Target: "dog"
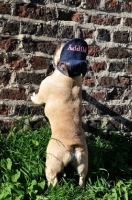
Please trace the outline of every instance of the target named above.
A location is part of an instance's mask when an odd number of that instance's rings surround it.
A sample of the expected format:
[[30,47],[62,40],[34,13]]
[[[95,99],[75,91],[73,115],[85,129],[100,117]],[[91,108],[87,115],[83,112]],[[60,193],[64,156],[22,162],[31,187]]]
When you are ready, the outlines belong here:
[[48,181],[48,185],[52,185],[55,186],[58,181],[57,175],[69,164],[71,164],[77,172],[79,176],[79,185],[84,187],[86,178],[88,171],[88,151],[85,137],[85,133],[82,127],[82,75],[85,75],[87,68],[87,63],[86,59],[88,48],[87,43],[82,39],[78,38],[74,38],[66,42],[59,45],[54,54],[53,60],[55,65],[55,71],[51,75],[47,77],[41,82],[38,93],[31,96],[31,100],[36,104],[45,104],[45,114],[49,120],[51,127],[52,134],[47,148],[46,155],[46,168],[45,173]]

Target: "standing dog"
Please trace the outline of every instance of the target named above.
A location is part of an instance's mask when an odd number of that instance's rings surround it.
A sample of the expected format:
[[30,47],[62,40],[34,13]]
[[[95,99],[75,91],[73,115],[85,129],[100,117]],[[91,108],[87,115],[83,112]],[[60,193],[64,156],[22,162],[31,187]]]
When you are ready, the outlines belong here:
[[87,68],[87,64],[86,59],[88,48],[87,43],[82,39],[78,38],[74,38],[65,43],[60,45],[57,49],[54,55],[54,62],[57,66],[53,74],[44,79],[41,84],[39,90],[38,94],[33,93],[33,96],[30,97],[32,101],[37,104],[45,104],[45,114],[48,118],[50,122],[51,126],[52,134],[47,148],[46,167],[46,177],[49,184],[56,185],[57,181],[57,174],[63,170],[63,168],[69,164],[71,164],[78,173],[79,175],[79,185],[84,186],[87,173],[88,169],[88,153],[87,146],[85,138],[85,134],[82,128],[82,76],[80,75],[85,75]]

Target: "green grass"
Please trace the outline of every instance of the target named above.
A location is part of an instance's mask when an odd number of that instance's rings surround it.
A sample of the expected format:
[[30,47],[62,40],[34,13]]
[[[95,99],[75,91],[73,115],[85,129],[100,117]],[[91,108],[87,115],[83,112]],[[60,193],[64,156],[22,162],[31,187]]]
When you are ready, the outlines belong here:
[[46,154],[46,149],[51,133],[48,123],[45,127],[38,130],[27,130],[15,128],[12,129],[7,137],[3,137],[0,133],[0,200],[71,200],[132,200],[132,142],[129,134],[124,136],[118,133],[112,133],[104,136],[101,130],[98,134],[96,138],[89,136],[86,137],[89,151],[89,172],[86,181],[86,187],[82,188],[78,186],[78,175],[69,166],[61,173],[59,182],[55,188],[50,186],[48,189],[44,171]]

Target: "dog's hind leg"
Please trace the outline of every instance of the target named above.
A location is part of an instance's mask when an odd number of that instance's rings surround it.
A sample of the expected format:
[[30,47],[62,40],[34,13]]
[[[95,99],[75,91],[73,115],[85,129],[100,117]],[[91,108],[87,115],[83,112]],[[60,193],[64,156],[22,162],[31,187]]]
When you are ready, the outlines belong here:
[[64,167],[62,161],[61,162],[58,158],[51,154],[47,154],[46,163],[46,167],[45,172],[48,183],[48,186],[51,185],[54,187],[57,183],[58,181],[57,174],[61,172],[62,171]]
[[85,179],[87,175],[88,169],[88,156],[87,147],[85,151],[83,151],[75,150],[75,159],[72,163],[72,165],[77,172],[79,176],[79,185],[81,186],[85,186]]

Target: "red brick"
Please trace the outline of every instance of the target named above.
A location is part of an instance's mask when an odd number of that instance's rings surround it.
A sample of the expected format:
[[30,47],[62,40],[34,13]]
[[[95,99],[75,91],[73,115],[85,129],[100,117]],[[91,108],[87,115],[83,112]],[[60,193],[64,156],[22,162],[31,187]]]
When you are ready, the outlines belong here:
[[90,96],[99,101],[101,100],[102,102],[104,100],[106,95],[104,91],[92,91],[90,94]]
[[86,5],[87,9],[98,9],[100,4],[100,1],[102,0],[86,0]]
[[11,51],[15,50],[17,42],[17,40],[13,39],[9,39],[11,38],[7,39],[1,39],[0,42],[0,47],[1,49],[5,49],[5,51]]
[[105,7],[107,11],[117,11],[119,8],[119,4],[118,0],[105,0]]
[[98,57],[100,53],[100,48],[97,46],[88,46],[88,55],[91,56]]
[[4,105],[0,105],[0,115],[4,115],[4,116],[8,115],[8,106]]
[[27,98],[26,94],[25,93],[25,89],[18,89],[20,90],[16,89],[2,89],[0,93],[0,99],[4,99],[19,100],[26,100]]
[[82,84],[86,85],[90,87],[94,87],[95,85],[95,80],[91,78],[84,77],[82,80]]
[[49,67],[50,63],[51,62],[47,59],[43,57],[34,56],[30,61],[32,68],[36,69],[34,70],[47,69]]
[[90,115],[91,114],[95,114],[96,113],[96,109],[95,106],[94,106],[91,104],[87,105],[86,105],[82,107],[82,116]]
[[81,23],[83,22],[83,15],[79,13],[75,13],[74,15],[73,13],[72,20],[73,21]]
[[108,76],[107,78],[107,76],[105,77],[98,78],[98,82],[100,86],[108,88],[110,88],[114,86],[115,86],[115,85],[117,81],[113,78]]
[[37,46],[36,42],[31,39],[23,39],[23,48],[25,51],[26,52],[30,53],[31,52],[35,52],[37,50]]
[[40,19],[45,21],[49,21],[55,19],[56,17],[56,13],[54,8],[43,7],[37,6],[33,4],[29,3],[31,4],[26,5],[28,4],[23,5],[21,4],[17,4],[16,11],[16,15],[22,17],[30,18],[35,19]]
[[2,33],[6,34],[6,33],[10,35],[15,35],[19,34],[19,32],[20,22],[14,21],[7,21],[3,23],[2,32]]
[[115,26],[119,24],[120,24],[120,22],[121,18],[115,17],[109,17],[101,15],[95,15],[97,16],[92,15],[94,16],[89,16],[88,18],[88,22],[91,23],[97,24],[100,25],[109,26],[107,25]]
[[124,92],[125,91],[121,89],[123,88],[119,88],[115,87],[112,91],[109,91],[109,93],[107,95],[108,100],[120,100],[122,97]]
[[4,3],[0,3],[0,14],[10,14],[10,4],[9,3],[5,3],[4,5]]
[[119,87],[124,88],[124,89],[129,87],[130,85],[130,78],[128,77],[119,77],[118,80],[118,84],[115,86]]
[[9,82],[11,74],[8,72],[0,72],[0,84],[4,83],[3,84],[5,87]]
[[123,3],[123,11],[131,12],[132,10],[132,1],[127,2],[129,1]]
[[120,58],[125,58],[129,57],[129,54],[127,50],[120,48],[115,48],[117,47],[113,48],[109,48],[107,51],[107,54],[108,58],[117,58],[115,59]]
[[22,73],[17,73],[17,78],[16,76],[17,80],[18,83],[23,85],[24,84],[30,84],[28,83],[33,84],[40,85],[41,81],[45,78],[45,74],[38,74],[32,73],[20,72]]
[[129,26],[132,27],[132,18],[126,18],[125,21],[125,26]]
[[117,43],[128,43],[129,33],[126,31],[120,32],[122,31],[116,31],[118,32],[114,32],[113,37],[113,41]]
[[106,67],[106,63],[104,62],[98,63],[100,62],[94,62],[92,65],[92,71],[94,72],[98,72],[105,69]]
[[26,61],[24,58],[21,58],[17,56],[10,56],[12,57],[8,57],[6,60],[6,62],[11,66],[9,67],[17,69],[20,68],[25,68],[27,66]]

